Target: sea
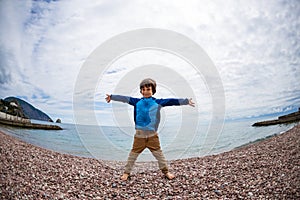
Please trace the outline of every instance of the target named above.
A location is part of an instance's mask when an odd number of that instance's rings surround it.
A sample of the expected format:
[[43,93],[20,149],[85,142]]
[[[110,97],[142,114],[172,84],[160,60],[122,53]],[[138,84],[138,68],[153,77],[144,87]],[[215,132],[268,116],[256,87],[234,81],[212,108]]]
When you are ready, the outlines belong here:
[[[64,130],[48,130],[26,129],[0,125],[0,131],[4,132],[21,140],[39,147],[62,153],[83,157],[93,158],[110,161],[126,161],[129,152],[132,146],[134,134],[134,127],[96,126],[98,125],[86,125],[66,124],[55,124],[61,126]],[[197,130],[193,129],[192,131],[186,130],[181,132],[171,127],[166,127],[159,132],[160,142],[162,148],[165,155],[168,160],[172,160],[217,154],[228,151],[259,140],[262,140],[271,136],[282,133],[294,127],[296,123],[284,125],[276,125],[260,127],[253,127],[252,124],[257,121],[268,120],[266,119],[259,119],[251,119],[235,121],[227,121],[222,125],[222,129],[217,134],[211,135],[209,125],[204,123],[198,126]],[[137,161],[153,161],[155,160],[147,148],[139,157]],[[46,122],[34,121],[32,123],[44,123]]]

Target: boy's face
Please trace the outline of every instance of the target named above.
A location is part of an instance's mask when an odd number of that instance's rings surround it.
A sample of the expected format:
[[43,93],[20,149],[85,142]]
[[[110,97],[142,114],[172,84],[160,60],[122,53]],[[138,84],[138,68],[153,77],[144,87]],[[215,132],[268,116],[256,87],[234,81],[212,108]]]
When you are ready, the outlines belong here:
[[153,94],[151,85],[150,87],[143,86],[145,87],[142,87],[141,91],[141,95],[142,94],[144,98],[148,98],[152,96]]

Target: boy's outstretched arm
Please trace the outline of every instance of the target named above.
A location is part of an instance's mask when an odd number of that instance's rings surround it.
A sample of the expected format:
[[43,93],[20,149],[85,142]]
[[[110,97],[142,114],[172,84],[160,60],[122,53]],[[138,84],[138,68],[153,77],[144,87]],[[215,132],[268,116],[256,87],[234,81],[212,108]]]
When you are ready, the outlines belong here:
[[171,106],[188,105],[194,107],[195,107],[195,103],[192,100],[192,98],[184,98],[186,99],[181,98],[177,99],[178,98],[168,98],[164,99],[157,99],[156,102],[162,106],[164,107],[167,106]]
[[105,99],[107,102],[108,103],[113,100],[113,101],[117,101],[125,103],[127,103],[134,106],[140,99],[127,96],[119,95],[106,94],[106,98]]

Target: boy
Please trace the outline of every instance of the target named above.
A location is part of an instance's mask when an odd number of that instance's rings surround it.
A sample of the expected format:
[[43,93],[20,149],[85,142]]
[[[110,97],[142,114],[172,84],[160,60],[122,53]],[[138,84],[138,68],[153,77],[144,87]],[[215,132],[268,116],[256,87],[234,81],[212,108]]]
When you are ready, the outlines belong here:
[[127,180],[129,176],[133,166],[136,160],[139,155],[145,148],[149,149],[158,162],[159,168],[164,174],[170,180],[176,177],[173,174],[169,172],[166,160],[161,149],[158,135],[157,131],[160,120],[160,109],[165,106],[182,105],[189,105],[194,107],[195,103],[190,99],[157,99],[151,96],[156,93],[156,82],[152,79],[148,78],[143,80],[140,84],[140,92],[143,97],[141,98],[136,98],[118,95],[109,95],[105,98],[108,104],[112,100],[127,103],[134,106],[134,117],[136,133],[134,139],[133,146],[129,154],[126,166],[123,174],[121,178],[123,181]]

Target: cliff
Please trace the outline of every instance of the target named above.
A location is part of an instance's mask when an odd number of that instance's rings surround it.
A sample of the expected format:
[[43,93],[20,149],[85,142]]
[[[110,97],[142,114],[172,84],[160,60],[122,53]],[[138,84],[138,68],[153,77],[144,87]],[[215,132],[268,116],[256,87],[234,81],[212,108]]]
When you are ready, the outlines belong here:
[[54,121],[46,114],[40,110],[36,108],[27,102],[21,99],[14,97],[8,97],[3,100],[1,100],[2,105],[4,105],[4,109],[3,106],[0,111],[7,113],[12,115],[30,119],[45,121],[52,122]]
[[46,114],[25,101],[15,97],[8,97],[8,98],[0,100],[0,123],[5,125],[21,127],[22,128],[38,129],[55,130],[62,130],[62,128],[56,125],[48,124],[40,124],[32,123],[31,120],[32,119],[43,121],[53,122],[51,118]]

